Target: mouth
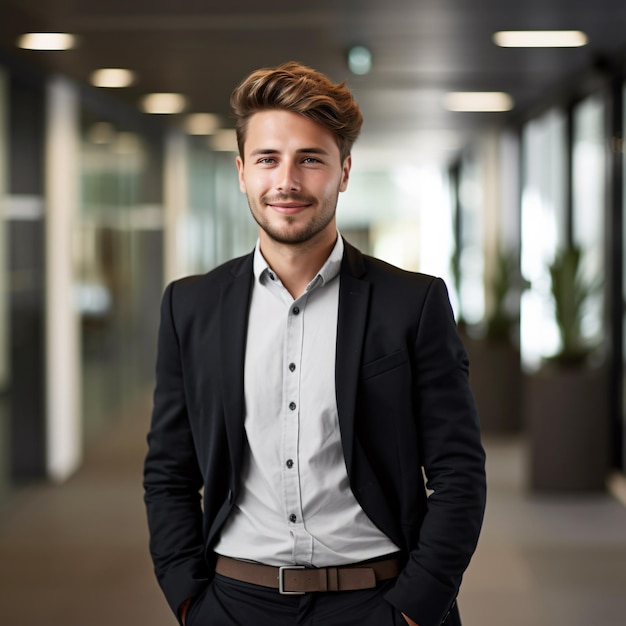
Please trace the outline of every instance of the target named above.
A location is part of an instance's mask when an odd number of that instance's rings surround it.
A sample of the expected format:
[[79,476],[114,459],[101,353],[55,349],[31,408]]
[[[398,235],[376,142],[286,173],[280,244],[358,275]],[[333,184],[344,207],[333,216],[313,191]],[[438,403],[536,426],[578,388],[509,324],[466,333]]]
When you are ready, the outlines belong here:
[[297,213],[306,209],[311,206],[312,203],[307,201],[301,200],[281,201],[268,199],[265,205],[280,213],[288,215]]

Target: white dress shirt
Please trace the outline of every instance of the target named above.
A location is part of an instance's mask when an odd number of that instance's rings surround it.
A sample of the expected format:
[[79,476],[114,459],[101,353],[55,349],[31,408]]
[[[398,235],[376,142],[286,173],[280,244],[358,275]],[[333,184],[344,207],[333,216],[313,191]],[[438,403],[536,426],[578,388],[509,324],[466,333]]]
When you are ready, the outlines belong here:
[[249,315],[245,362],[246,450],[241,492],[214,551],[223,555],[277,566],[292,564],[320,567],[356,562],[396,552],[398,547],[368,519],[350,489],[341,443],[335,393],[335,358],[339,289],[339,273],[344,247],[340,235],[329,258],[302,294],[295,301],[264,259],[257,242],[254,259],[254,284]]

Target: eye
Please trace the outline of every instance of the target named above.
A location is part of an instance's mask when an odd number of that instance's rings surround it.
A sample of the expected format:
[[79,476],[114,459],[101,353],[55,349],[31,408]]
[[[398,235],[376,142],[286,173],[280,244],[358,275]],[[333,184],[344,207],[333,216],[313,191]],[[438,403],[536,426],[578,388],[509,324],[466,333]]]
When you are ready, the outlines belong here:
[[303,159],[303,163],[308,164],[317,164],[321,162],[319,159],[312,157],[307,157]]
[[273,164],[275,163],[275,159],[271,157],[263,157],[258,160],[259,165],[260,164]]

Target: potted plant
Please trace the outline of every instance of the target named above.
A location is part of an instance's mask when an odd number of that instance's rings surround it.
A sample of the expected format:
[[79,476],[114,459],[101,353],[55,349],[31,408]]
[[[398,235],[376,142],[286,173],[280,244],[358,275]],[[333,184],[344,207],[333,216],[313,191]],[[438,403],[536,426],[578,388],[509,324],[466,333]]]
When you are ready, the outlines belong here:
[[477,404],[481,422],[481,431],[486,435],[501,435],[514,434],[520,431],[522,426],[521,397],[521,375],[520,358],[517,338],[519,326],[519,316],[518,312],[519,294],[523,286],[518,269],[517,256],[499,249],[493,275],[487,286],[490,294],[490,311],[484,323],[466,336],[466,345],[470,361],[470,381]]
[[591,358],[598,346],[589,343],[582,331],[584,315],[591,297],[597,292],[599,285],[585,278],[581,270],[582,252],[579,246],[570,245],[558,253],[550,267],[551,291],[561,344],[559,351],[545,360],[540,370],[526,378],[526,410],[530,444],[530,476],[531,488],[536,491],[596,491],[604,489],[608,469],[609,433],[608,394],[608,373],[602,364],[593,363]]

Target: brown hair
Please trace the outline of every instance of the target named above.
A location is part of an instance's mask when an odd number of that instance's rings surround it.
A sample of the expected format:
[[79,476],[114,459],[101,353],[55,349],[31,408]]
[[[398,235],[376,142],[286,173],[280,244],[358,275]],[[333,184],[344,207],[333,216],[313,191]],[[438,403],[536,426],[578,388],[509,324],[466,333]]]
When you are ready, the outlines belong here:
[[352,147],[359,134],[363,119],[358,105],[344,82],[337,84],[332,82],[324,75],[310,68],[295,62],[289,62],[274,68],[260,69],[252,73],[239,84],[232,93],[230,101],[232,111],[236,119],[236,130],[239,152],[242,159],[248,120],[255,112],[274,109],[291,111],[303,115],[328,130],[334,135],[338,145],[342,162],[350,153]]

